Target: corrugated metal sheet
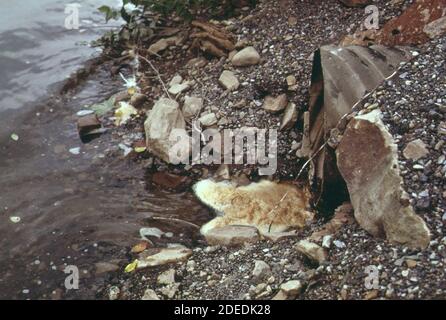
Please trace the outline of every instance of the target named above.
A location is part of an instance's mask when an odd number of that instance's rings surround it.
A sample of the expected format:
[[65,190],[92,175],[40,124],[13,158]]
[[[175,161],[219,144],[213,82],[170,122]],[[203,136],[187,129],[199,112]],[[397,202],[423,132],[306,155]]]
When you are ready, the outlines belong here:
[[[330,45],[321,47],[314,55],[312,78],[310,90],[309,121],[309,133],[304,134],[303,146],[301,154],[312,158],[310,174],[310,180],[317,183],[321,194],[329,194],[339,192],[339,174],[337,170],[334,150],[323,146],[333,128],[337,127],[342,117],[351,112],[353,107],[364,98],[366,94],[371,92],[399,69],[401,62],[410,60],[411,54],[407,48],[388,48],[378,45],[367,47],[357,46],[339,47]],[[315,182],[314,177],[318,178]]]
[[[320,65],[320,70],[312,70],[315,72],[322,72],[322,76],[316,77],[323,80],[323,110],[326,118],[325,125],[326,129],[335,127],[342,116],[351,111],[352,107],[366,95],[378,86],[388,77],[398,70],[401,62],[406,61],[410,59],[410,54],[407,49],[399,48],[387,48],[383,46],[376,45],[371,47],[353,46],[347,47],[325,46],[321,48],[319,54],[315,54],[315,59],[320,59],[320,61],[314,61],[314,65]],[[310,106],[310,113],[312,113],[312,109],[316,106]]]

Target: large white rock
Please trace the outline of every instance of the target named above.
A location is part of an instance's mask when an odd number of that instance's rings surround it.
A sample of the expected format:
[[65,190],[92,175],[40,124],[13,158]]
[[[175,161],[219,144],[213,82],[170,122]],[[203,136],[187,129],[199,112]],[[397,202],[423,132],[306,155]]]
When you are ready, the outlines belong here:
[[354,210],[354,215],[360,226],[375,236],[385,237],[390,241],[406,245],[412,248],[426,248],[430,241],[430,233],[423,219],[415,213],[402,186],[402,180],[399,171],[397,148],[390,133],[386,129],[381,119],[381,114],[379,110],[375,110],[365,115],[357,116],[349,122],[342,139],[336,151],[338,168],[347,185]]
[[204,235],[209,245],[237,246],[246,243],[251,243],[256,242],[260,240],[260,236],[258,231],[255,227],[245,226],[230,225],[228,226],[220,227],[209,230]]
[[173,100],[165,98],[162,98],[156,102],[153,108],[149,113],[144,125],[145,129],[147,149],[151,152],[165,161],[169,163],[169,151],[176,142],[169,140],[171,134],[174,129],[185,129],[186,125],[184,118],[177,102]]
[[186,260],[192,255],[192,251],[190,249],[183,247],[176,248],[165,248],[161,249],[157,254],[149,255],[145,252],[141,253],[139,257],[138,262],[137,269],[141,269],[149,267],[153,267],[173,263],[175,263]]
[[232,60],[232,64],[235,66],[242,67],[246,66],[255,65],[259,63],[260,61],[260,56],[258,52],[257,52],[255,48],[250,46],[243,49],[233,56]]

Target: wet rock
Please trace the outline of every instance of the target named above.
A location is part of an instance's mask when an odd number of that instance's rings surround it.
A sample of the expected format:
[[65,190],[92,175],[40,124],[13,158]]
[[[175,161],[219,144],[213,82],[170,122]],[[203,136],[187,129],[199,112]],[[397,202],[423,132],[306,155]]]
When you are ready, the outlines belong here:
[[403,150],[403,154],[406,159],[414,160],[415,161],[424,157],[428,155],[429,152],[426,146],[422,140],[418,139],[407,144],[406,148]]
[[293,103],[289,103],[285,110],[281,123],[280,130],[283,130],[291,128],[294,126],[297,120],[298,116],[298,112],[295,104]]
[[446,32],[446,16],[445,16],[441,18],[433,21],[426,25],[423,29],[424,32],[432,39],[439,37],[445,34]]
[[254,270],[253,268],[252,274],[255,280],[263,280],[268,278],[271,274],[271,269],[269,265],[265,262],[260,260],[256,260],[255,263]]
[[199,120],[202,125],[206,127],[209,127],[214,125],[217,124],[218,120],[215,113],[210,113],[200,117],[200,119]]
[[192,255],[192,251],[190,249],[182,247],[176,248],[163,248],[157,253],[153,255],[149,255],[145,252],[140,254],[137,269],[140,269],[173,263],[175,263],[186,260]]
[[107,262],[99,262],[95,264],[96,272],[95,270],[96,275],[100,275],[111,272],[117,271],[119,268],[119,266],[115,264]]
[[183,109],[183,115],[185,119],[189,119],[193,118],[198,115],[199,115],[203,107],[203,100],[202,98],[186,96],[185,99]]
[[240,84],[237,78],[234,73],[228,70],[224,70],[226,71],[223,71],[219,79],[219,82],[226,90],[231,91],[238,89],[238,88]]
[[246,66],[255,65],[259,63],[260,61],[260,57],[259,53],[254,49],[256,48],[249,46],[251,47],[247,47],[240,51],[236,54],[234,56],[232,59],[232,64],[235,66],[242,67]]
[[260,236],[258,231],[255,227],[245,226],[241,226],[229,225],[219,228],[214,228],[204,233],[207,242],[211,245],[236,246],[246,243],[251,243],[256,242],[260,240]]
[[323,248],[316,244],[307,240],[301,240],[296,244],[295,248],[298,252],[302,254],[314,262],[321,263],[325,262],[327,258],[327,254],[325,250]]
[[175,269],[170,269],[160,274],[157,278],[157,283],[160,285],[170,285],[174,283],[175,283],[175,273],[176,273]]
[[94,131],[99,129],[102,127],[101,123],[96,115],[97,114],[89,114],[85,116],[83,116],[78,118],[77,124],[78,132],[80,137],[83,142],[87,142],[89,140],[88,138]]
[[392,137],[385,127],[380,118],[381,114],[377,109],[365,115],[358,116],[351,120],[346,129],[342,140],[336,151],[339,171],[347,184],[356,219],[363,228],[375,236],[386,236],[388,240],[416,248],[426,248],[430,240],[430,233],[424,221],[414,213],[401,186],[402,180],[399,171],[397,148],[393,141]]
[[300,280],[293,280],[282,284],[280,287],[280,291],[279,292],[273,299],[274,300],[292,300],[296,299],[301,292],[302,292],[303,286]]
[[146,301],[155,300],[160,300],[160,299],[154,290],[150,289],[147,289],[144,293],[144,294],[141,300],[148,300]]
[[146,95],[137,93],[133,95],[132,96],[130,100],[130,105],[131,105],[136,108],[142,108],[144,104],[148,101],[148,97]]
[[169,152],[174,144],[174,142],[169,139],[171,134],[174,129],[185,129],[186,126],[185,121],[178,104],[176,101],[169,99],[163,98],[156,102],[153,108],[149,113],[144,125],[146,134],[147,149],[151,152],[159,157],[166,162],[170,162],[169,156]]
[[268,96],[266,97],[263,105],[263,109],[269,112],[274,113],[280,112],[286,108],[288,104],[288,99],[286,94],[282,94],[277,97]]

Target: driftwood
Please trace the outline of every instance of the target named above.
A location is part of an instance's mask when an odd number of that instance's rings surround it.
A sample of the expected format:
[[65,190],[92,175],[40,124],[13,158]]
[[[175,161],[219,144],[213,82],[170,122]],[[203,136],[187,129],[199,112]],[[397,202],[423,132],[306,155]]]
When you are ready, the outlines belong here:
[[195,49],[199,49],[202,51],[217,57],[227,56],[229,52],[235,50],[234,36],[225,30],[209,23],[202,22],[198,21],[193,21],[192,26],[200,30],[193,32],[190,36],[190,38],[193,39],[192,48]]

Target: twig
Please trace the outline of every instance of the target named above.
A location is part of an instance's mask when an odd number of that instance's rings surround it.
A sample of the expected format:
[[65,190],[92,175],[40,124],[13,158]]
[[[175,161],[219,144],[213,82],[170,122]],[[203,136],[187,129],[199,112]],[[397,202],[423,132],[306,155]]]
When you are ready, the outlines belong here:
[[201,227],[191,222],[180,219],[167,217],[150,217],[149,219],[155,220],[168,221],[181,223],[192,227],[198,229]]
[[166,86],[162,79],[160,74],[159,72],[154,66],[150,60],[143,56],[141,56],[137,55],[141,58],[146,62],[147,62],[157,75],[158,78],[163,87],[163,88],[169,99],[171,99],[171,96],[170,96]]
[[[285,199],[287,196],[289,192],[288,190],[281,199],[276,205],[270,212],[268,212],[267,216],[276,210],[279,206]],[[268,229],[268,233],[272,232],[271,231],[271,228],[277,215],[277,211],[273,218],[270,224]]]
[[308,165],[323,149],[327,144],[328,142],[326,141],[309,159],[305,162],[295,179],[296,180],[298,179],[304,170]]

